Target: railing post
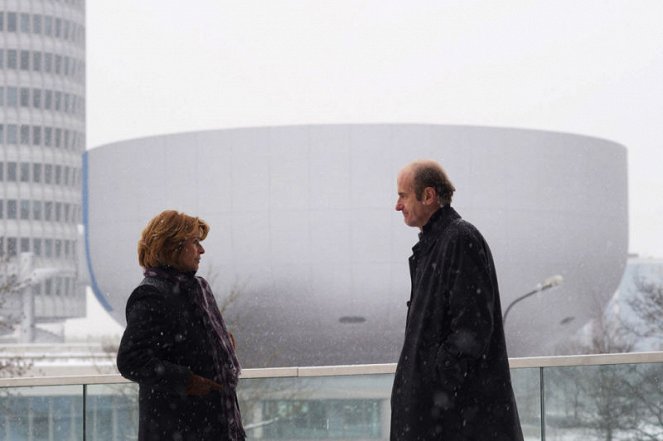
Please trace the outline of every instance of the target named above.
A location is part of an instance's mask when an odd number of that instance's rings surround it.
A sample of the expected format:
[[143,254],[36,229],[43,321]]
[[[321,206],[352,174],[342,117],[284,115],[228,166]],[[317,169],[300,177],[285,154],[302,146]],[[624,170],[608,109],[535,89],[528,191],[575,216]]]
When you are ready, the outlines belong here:
[[545,431],[546,425],[545,414],[546,416],[545,407],[545,402],[544,369],[543,367],[540,367],[540,401],[541,423],[541,441],[546,441]]
[[83,392],[82,413],[83,437],[83,441],[86,441],[87,433],[86,420],[87,422],[87,384],[83,384]]

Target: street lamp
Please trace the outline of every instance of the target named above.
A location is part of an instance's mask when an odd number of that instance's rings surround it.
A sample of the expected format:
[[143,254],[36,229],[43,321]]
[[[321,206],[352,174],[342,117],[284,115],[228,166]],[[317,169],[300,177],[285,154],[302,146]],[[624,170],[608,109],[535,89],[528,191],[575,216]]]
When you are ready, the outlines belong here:
[[507,315],[513,306],[517,303],[537,293],[554,287],[560,285],[563,281],[563,277],[560,275],[556,275],[545,279],[543,283],[539,283],[533,290],[517,298],[510,303],[506,309],[503,315],[503,325],[506,321]]
[[19,329],[20,342],[25,343],[30,343],[35,341],[35,297],[32,288],[37,285],[46,280],[56,276],[63,271],[58,268],[34,268],[34,254],[30,252],[24,252],[20,255],[18,272],[20,281],[17,287],[20,294],[22,305],[22,315]]

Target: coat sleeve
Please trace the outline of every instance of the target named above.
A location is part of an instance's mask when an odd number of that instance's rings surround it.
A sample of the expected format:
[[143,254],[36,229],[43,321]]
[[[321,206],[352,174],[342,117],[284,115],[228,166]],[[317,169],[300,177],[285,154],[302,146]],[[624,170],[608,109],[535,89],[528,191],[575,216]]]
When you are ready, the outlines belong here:
[[445,318],[449,324],[448,332],[440,345],[436,358],[436,367],[443,386],[449,392],[457,391],[461,386],[471,366],[485,355],[493,337],[495,297],[497,293],[494,278],[492,259],[485,243],[481,237],[477,237],[470,232],[461,229],[440,252],[440,259],[445,268],[441,283],[441,290],[446,290],[449,301],[448,314]]
[[184,394],[192,373],[187,367],[178,365],[168,360],[166,355],[169,349],[174,343],[172,326],[174,321],[172,306],[168,304],[156,288],[149,286],[142,286],[134,290],[127,303],[126,313],[127,325],[120,343],[117,356],[117,366],[120,373],[126,378],[138,383],[173,393]]

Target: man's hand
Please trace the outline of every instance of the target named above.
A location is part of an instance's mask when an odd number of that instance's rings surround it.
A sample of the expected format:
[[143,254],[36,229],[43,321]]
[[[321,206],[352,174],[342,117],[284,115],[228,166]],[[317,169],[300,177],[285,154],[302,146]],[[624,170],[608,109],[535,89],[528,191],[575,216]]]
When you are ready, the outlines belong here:
[[209,394],[212,390],[221,390],[223,386],[211,380],[204,377],[192,374],[187,385],[186,394],[190,396],[200,396]]

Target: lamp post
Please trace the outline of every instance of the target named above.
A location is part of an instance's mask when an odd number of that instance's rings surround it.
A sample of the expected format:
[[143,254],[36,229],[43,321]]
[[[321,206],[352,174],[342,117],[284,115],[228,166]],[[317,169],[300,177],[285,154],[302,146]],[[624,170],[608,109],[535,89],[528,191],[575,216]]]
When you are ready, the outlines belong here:
[[19,332],[19,341],[23,343],[31,343],[35,341],[36,334],[35,323],[35,296],[33,291],[33,287],[45,280],[54,277],[63,271],[57,268],[34,268],[34,255],[30,252],[25,252],[20,255],[18,272],[20,282],[18,288],[21,295],[22,311]]
[[539,292],[541,292],[559,285],[563,282],[563,277],[560,275],[554,275],[544,280],[543,283],[539,283],[533,290],[517,298],[510,303],[506,309],[503,315],[503,326],[505,322],[506,324],[506,319],[511,308],[517,303]]

